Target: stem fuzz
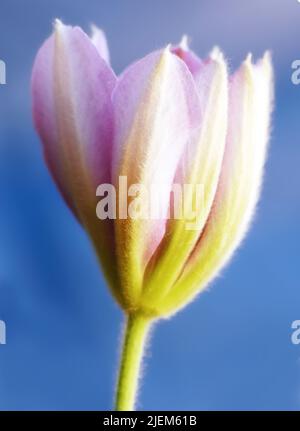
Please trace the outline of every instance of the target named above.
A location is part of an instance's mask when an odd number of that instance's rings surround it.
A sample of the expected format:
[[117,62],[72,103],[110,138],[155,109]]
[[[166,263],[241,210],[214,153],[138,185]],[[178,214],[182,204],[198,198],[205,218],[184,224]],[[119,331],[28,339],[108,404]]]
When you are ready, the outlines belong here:
[[146,339],[151,325],[151,319],[148,318],[139,314],[132,314],[127,316],[126,326],[125,328],[123,344],[116,395],[115,408],[116,411],[130,411],[134,410],[138,387],[138,382],[141,368],[141,364],[145,346]]

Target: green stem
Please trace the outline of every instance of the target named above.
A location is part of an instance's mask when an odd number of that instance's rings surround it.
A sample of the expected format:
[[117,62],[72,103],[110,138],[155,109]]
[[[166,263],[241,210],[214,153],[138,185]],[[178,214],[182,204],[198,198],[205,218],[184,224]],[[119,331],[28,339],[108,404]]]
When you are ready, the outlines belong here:
[[130,411],[134,410],[135,403],[138,386],[138,382],[144,349],[146,340],[150,327],[151,323],[150,319],[139,314],[132,314],[127,317],[126,325],[124,335],[123,347],[121,357],[118,381],[116,394],[115,411]]

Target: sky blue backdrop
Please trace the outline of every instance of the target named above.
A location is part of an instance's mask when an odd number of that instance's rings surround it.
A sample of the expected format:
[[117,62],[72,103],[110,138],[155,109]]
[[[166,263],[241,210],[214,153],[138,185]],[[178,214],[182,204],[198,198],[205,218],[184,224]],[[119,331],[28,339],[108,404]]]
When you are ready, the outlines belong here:
[[300,57],[300,4],[295,0],[186,0],[116,1],[101,0],[0,0],[0,57],[7,62],[7,86],[0,86],[0,318],[7,323],[7,345],[0,345],[0,409],[111,409],[118,354],[118,342],[122,319],[121,313],[110,297],[85,234],[67,209],[52,182],[43,162],[40,146],[31,122],[29,83],[32,63],[37,49],[50,32],[52,19],[58,17],[71,24],[79,24],[87,30],[91,22],[103,27],[109,38],[113,65],[118,73],[132,61],[165,44],[178,41],[185,32],[192,38],[192,47],[203,56],[217,43],[223,48],[233,69],[240,63],[250,49],[256,57],[269,47],[273,52],[276,75],[276,107],[271,147],[262,199],[250,234],[232,263],[207,292],[174,318],[156,325],[147,357],[145,374],[139,405],[143,409],[300,409],[300,346],[291,344],[291,321],[300,318],[299,262],[300,170],[299,126],[300,88],[291,84],[291,62]]

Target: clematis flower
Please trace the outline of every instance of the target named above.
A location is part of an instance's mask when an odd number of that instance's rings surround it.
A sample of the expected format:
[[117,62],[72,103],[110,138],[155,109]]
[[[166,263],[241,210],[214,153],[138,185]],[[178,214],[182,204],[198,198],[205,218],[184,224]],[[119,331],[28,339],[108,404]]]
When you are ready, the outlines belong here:
[[[66,26],[56,20],[54,32],[37,53],[32,76],[33,115],[36,128],[42,140],[46,162],[53,177],[65,200],[90,237],[112,292],[128,317],[124,343],[124,352],[120,370],[117,409],[133,409],[139,366],[146,334],[152,321],[158,318],[169,316],[184,306],[206,287],[228,262],[247,232],[259,197],[269,134],[272,99],[272,68],[269,53],[254,64],[250,54],[236,72],[230,76],[223,54],[216,47],[205,61],[197,57],[189,48],[185,37],[179,46],[170,46],[152,53],[131,65],[119,76],[115,75],[109,63],[109,53],[104,33],[95,27],[90,38],[79,28]],[[125,205],[120,188],[119,178],[126,178],[128,185],[138,184],[149,188],[154,183],[162,186],[155,199],[161,215],[155,219],[122,217],[124,208],[119,208],[116,218],[99,219],[96,215],[96,207],[99,200],[96,191],[101,183],[115,186],[117,200]],[[183,186],[202,184],[204,191],[201,209],[195,216],[196,228],[187,229],[187,221],[191,222],[190,214],[176,219],[168,217],[173,201],[172,191],[175,184]],[[191,187],[185,197],[185,204],[193,205],[197,192]]]

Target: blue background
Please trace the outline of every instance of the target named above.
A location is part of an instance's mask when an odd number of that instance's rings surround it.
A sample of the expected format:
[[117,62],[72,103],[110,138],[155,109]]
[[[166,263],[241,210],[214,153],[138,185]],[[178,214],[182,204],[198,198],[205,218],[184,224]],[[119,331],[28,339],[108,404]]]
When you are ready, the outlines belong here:
[[299,114],[300,106],[300,88],[291,83],[291,63],[300,57],[300,4],[295,0],[206,0],[97,1],[71,0],[0,0],[0,58],[7,63],[7,86],[0,86],[0,318],[7,323],[7,345],[0,345],[0,409],[111,409],[116,372],[122,315],[108,292],[87,238],[68,210],[54,186],[43,162],[39,141],[32,127],[29,86],[31,67],[37,49],[50,32],[52,20],[57,16],[70,24],[78,24],[88,30],[91,21],[104,28],[108,36],[114,69],[119,72],[134,60],[167,43],[179,41],[183,32],[191,36],[193,49],[204,57],[216,43],[224,50],[233,71],[251,50],[257,58],[268,47],[273,53],[276,75],[276,105],[271,145],[262,199],[250,234],[231,264],[204,294],[171,320],[160,322],[155,328],[147,355],[145,375],[139,400],[139,409],[300,409],[300,347],[291,343],[291,322],[300,318],[299,254],[300,180]]

